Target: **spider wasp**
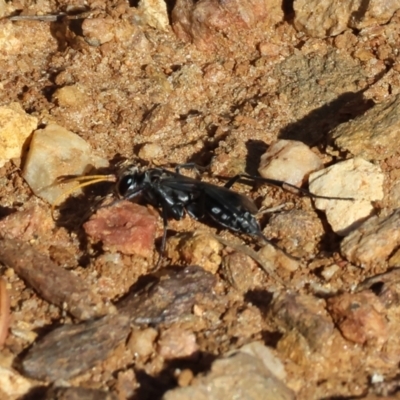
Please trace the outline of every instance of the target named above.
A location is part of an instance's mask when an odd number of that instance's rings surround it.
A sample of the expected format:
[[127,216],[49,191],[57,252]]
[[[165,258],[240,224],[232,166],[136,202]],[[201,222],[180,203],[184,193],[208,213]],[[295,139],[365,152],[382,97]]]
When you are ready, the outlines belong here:
[[160,252],[160,260],[165,250],[168,224],[169,219],[181,220],[186,213],[193,219],[205,222],[211,220],[220,226],[236,232],[250,235],[272,244],[263,234],[256,217],[259,210],[253,201],[244,195],[231,190],[232,185],[239,180],[244,180],[248,182],[259,182],[289,190],[291,189],[310,197],[334,200],[354,200],[350,198],[331,197],[318,195],[283,181],[244,174],[237,175],[229,179],[223,187],[183,175],[179,172],[183,168],[187,168],[200,170],[205,169],[192,163],[178,165],[174,171],[160,167],[142,168],[132,164],[116,175],[97,175],[78,177],[77,181],[87,181],[68,192],[70,192],[77,188],[104,181],[110,181],[115,182],[115,190],[119,200],[131,200],[140,195],[148,203],[161,210],[161,214],[163,221],[163,233]]

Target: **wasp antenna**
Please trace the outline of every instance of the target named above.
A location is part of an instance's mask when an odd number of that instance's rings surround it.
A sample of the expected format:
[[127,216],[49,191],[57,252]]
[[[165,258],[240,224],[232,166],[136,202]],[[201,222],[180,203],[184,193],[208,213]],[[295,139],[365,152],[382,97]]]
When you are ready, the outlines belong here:
[[[67,181],[63,181],[63,183],[67,183],[72,182],[78,180],[83,182],[65,191],[58,196],[54,202],[51,207],[51,214],[54,220],[55,219],[54,214],[56,206],[60,203],[61,199],[70,194],[76,191],[81,188],[102,182],[115,182],[115,176],[111,175],[94,175],[90,176],[86,176],[78,177],[76,179],[72,179]],[[90,179],[82,179],[80,178],[92,178]],[[83,181],[88,180],[85,182]]]
[[116,179],[114,175],[83,175],[79,176],[61,176],[56,179],[57,184],[61,183],[80,182],[90,181],[99,179],[109,181],[115,181]]

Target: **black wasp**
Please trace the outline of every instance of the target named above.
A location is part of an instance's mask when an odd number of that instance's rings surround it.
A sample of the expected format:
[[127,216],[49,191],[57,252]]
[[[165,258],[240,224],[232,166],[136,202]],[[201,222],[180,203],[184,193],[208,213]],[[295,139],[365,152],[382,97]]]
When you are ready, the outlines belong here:
[[233,177],[222,187],[185,176],[179,173],[181,168],[196,168],[195,164],[184,164],[177,167],[175,172],[162,168],[153,168],[141,169],[135,166],[128,167],[119,176],[116,186],[118,197],[128,200],[132,199],[140,194],[144,197],[144,200],[161,209],[164,227],[161,248],[161,256],[165,249],[168,219],[173,218],[180,221],[186,213],[191,217],[197,220],[204,221],[211,219],[219,225],[232,231],[248,234],[262,239],[269,242],[267,238],[263,235],[259,224],[255,217],[258,209],[254,202],[245,196],[230,189],[235,182],[242,179],[261,182],[278,187],[293,189],[314,198],[339,199],[335,197],[318,196],[296,186],[281,181],[243,174]]

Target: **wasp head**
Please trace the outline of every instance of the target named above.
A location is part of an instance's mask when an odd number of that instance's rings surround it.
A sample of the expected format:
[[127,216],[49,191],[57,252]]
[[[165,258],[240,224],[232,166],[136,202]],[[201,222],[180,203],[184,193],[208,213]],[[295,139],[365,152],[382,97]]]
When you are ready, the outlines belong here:
[[116,186],[116,190],[119,197],[125,199],[130,199],[140,194],[140,192],[144,189],[143,184],[144,174],[136,167],[129,167],[121,173],[118,179]]

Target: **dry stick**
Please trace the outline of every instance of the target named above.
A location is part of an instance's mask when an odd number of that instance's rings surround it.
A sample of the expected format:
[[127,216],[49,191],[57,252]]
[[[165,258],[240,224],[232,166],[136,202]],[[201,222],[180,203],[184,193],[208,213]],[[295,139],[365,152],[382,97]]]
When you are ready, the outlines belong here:
[[65,18],[69,20],[84,19],[89,17],[92,15],[92,11],[88,11],[75,15],[69,15],[62,12],[57,14],[47,15],[16,15],[12,16],[4,17],[11,21],[34,21],[51,22],[55,22]]
[[6,286],[6,282],[0,278],[0,347],[2,347],[8,334],[8,331],[10,319],[10,301]]
[[210,233],[214,238],[225,246],[232,248],[237,251],[247,255],[248,256],[253,259],[261,266],[263,270],[279,283],[286,288],[286,285],[269,266],[265,264],[261,257],[253,250],[247,246],[237,243],[230,241],[224,239],[218,235]]

